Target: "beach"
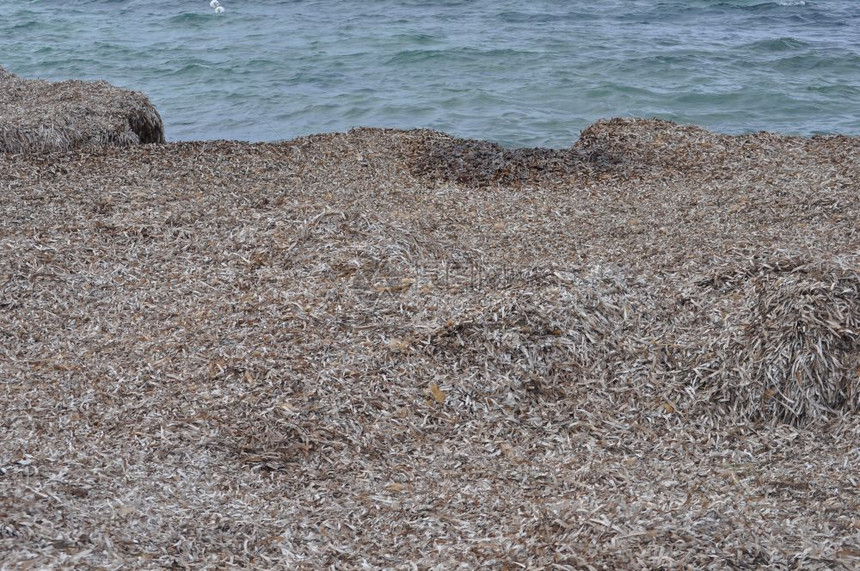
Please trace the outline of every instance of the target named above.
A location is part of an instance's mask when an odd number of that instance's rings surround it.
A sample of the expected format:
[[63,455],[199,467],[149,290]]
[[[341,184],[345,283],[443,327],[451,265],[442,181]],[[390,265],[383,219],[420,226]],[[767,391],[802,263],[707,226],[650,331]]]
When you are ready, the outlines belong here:
[[75,568],[601,568],[856,568],[860,563],[858,382],[860,319],[860,138],[839,136],[803,138],[767,133],[727,136],[659,120],[613,119],[596,122],[568,149],[512,149],[426,130],[357,129],[273,143],[210,141],[86,147],[60,151],[6,153],[0,157],[0,388],[4,405],[0,435],[0,567]]

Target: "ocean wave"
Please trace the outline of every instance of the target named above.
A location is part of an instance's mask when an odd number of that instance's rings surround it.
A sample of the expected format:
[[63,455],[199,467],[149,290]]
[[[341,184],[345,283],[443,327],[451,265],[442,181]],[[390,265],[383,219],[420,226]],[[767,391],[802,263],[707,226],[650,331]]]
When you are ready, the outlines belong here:
[[759,0],[746,0],[748,1],[732,2],[724,1],[717,4],[717,7],[725,9],[737,9],[749,11],[763,11],[789,7],[804,7],[810,4],[805,0],[775,0],[763,2]]
[[832,85],[827,85],[811,86],[806,89],[810,92],[823,95],[827,97],[837,96],[842,97],[849,97],[856,98],[860,97],[860,87],[854,85],[842,84],[834,84]]
[[757,9],[768,9],[790,7],[803,7],[807,5],[807,2],[804,0],[779,0],[779,1],[759,3],[752,6],[752,8]]
[[179,76],[188,78],[197,77],[203,74],[209,75],[218,68],[218,64],[216,62],[206,61],[195,61],[193,62],[186,62],[172,69],[166,69],[162,71],[166,77]]
[[386,65],[404,65],[430,62],[447,61],[472,62],[478,60],[486,60],[496,62],[509,62],[511,58],[518,58],[527,57],[535,53],[527,50],[501,49],[483,49],[460,47],[444,49],[411,49],[401,50],[387,60]]
[[197,26],[209,23],[213,21],[213,14],[207,9],[206,11],[194,12],[184,12],[170,17],[166,20],[171,24],[178,25],[186,25]]
[[502,22],[506,23],[523,24],[535,24],[550,23],[562,21],[576,21],[578,22],[598,19],[599,15],[580,11],[569,10],[562,13],[508,11],[500,13],[497,18]]
[[761,40],[743,45],[742,49],[748,50],[752,52],[764,52],[768,53],[775,52],[795,52],[811,48],[811,44],[797,38],[791,37],[780,37],[778,38],[772,38]]

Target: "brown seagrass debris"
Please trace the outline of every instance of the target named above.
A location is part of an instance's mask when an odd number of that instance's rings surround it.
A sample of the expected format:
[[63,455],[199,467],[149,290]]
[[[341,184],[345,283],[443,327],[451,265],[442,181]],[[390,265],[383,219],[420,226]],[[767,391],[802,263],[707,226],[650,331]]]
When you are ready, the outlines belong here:
[[[724,260],[724,268],[713,265],[724,255],[712,233],[723,230],[718,223],[706,228],[723,211],[739,223],[749,211],[746,225],[727,235],[742,240],[745,232],[758,236],[794,219],[814,219],[816,211],[838,223],[857,214],[857,196],[806,186],[795,181],[821,177],[823,184],[847,190],[856,179],[857,141],[843,137],[798,138],[765,133],[730,136],[660,120],[613,119],[598,122],[585,130],[573,150],[505,149],[489,142],[457,139],[439,133],[416,132],[411,165],[416,175],[469,188],[499,186],[511,188],[561,186],[573,189],[605,180],[606,174],[641,181],[641,196],[657,195],[653,203],[661,209],[668,203],[711,204],[711,211],[696,216],[703,222],[673,228],[680,254],[707,263],[717,275],[710,283],[741,281],[730,288],[701,289],[694,286],[687,301],[667,311],[666,293],[636,291],[621,302],[598,283],[583,285],[603,301],[588,307],[630,307],[633,299],[639,312],[636,331],[631,331],[617,310],[610,319],[619,331],[581,330],[596,317],[574,306],[565,307],[566,324],[541,327],[559,334],[531,338],[532,327],[500,320],[490,299],[480,314],[462,317],[431,344],[433,355],[454,357],[456,364],[481,374],[503,365],[520,380],[537,375],[556,384],[573,366],[614,383],[643,383],[642,358],[653,363],[650,374],[675,379],[678,402],[691,401],[698,410],[735,422],[763,420],[805,425],[858,409],[858,377],[857,272],[850,262],[838,262],[829,250],[816,255],[773,253],[753,242],[753,263],[743,254]],[[636,225],[651,214],[648,203],[635,198]],[[651,263],[648,273],[672,275],[678,268]],[[598,217],[592,217],[592,237],[607,240]],[[684,252],[681,243],[703,232],[695,250]],[[510,318],[517,313],[516,304],[501,311]],[[672,287],[677,291],[691,287],[676,279]],[[698,387],[693,398],[683,394],[684,387]],[[671,224],[669,219],[655,217],[658,224]],[[757,220],[759,210],[770,214]],[[566,296],[574,293],[562,283]],[[673,207],[673,217],[684,210]],[[545,311],[556,313],[550,302]],[[584,355],[602,355],[582,361]]]
[[[512,151],[425,131],[364,129],[267,144],[214,141],[6,156],[0,162],[0,400],[0,567],[60,568],[489,569],[855,569],[860,561],[859,417],[856,402],[860,184],[860,143],[854,138],[805,139],[762,134],[729,137],[665,123],[624,119],[595,124],[579,147],[604,149],[607,161],[550,164],[564,154]],[[496,167],[506,160],[518,168],[510,180]],[[463,172],[453,150],[463,145]]]
[[411,158],[411,169],[416,175],[454,183],[469,188],[500,186],[527,187],[568,184],[577,179],[581,179],[607,169],[616,160],[596,146],[587,149],[505,148],[498,144],[487,141],[455,138],[441,133],[430,131],[415,131],[418,136]]
[[717,276],[703,283],[714,291],[718,300],[724,309],[724,327],[715,335],[705,336],[700,355],[706,357],[691,367],[696,382],[716,397],[715,405],[731,418],[747,421],[766,419],[798,425],[829,420],[833,415],[860,410],[860,275],[856,269],[800,256],[771,255],[721,267]]
[[494,186],[533,187],[555,187],[573,184],[609,174],[625,176],[642,175],[648,172],[682,171],[689,172],[695,168],[723,161],[737,149],[736,138],[721,136],[694,126],[681,126],[669,121],[625,118],[615,118],[599,121],[585,129],[575,144],[570,149],[524,148],[505,148],[498,144],[480,140],[455,138],[435,131],[414,131],[418,138],[410,157],[411,170],[415,175],[457,184],[467,188],[480,188]]
[[157,110],[143,94],[115,87],[104,81],[87,82],[75,80],[52,82],[22,78],[0,68],[0,152],[15,153],[45,153],[85,147],[120,146],[165,142],[163,123]]

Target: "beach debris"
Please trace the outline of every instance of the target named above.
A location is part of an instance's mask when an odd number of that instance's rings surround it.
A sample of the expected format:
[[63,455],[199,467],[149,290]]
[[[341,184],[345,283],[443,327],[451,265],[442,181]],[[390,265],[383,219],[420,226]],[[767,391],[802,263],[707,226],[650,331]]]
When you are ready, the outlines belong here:
[[0,68],[0,152],[25,153],[37,152],[41,153],[85,147],[124,146],[164,142],[164,127],[159,113],[146,96],[138,92],[117,88],[104,81],[87,82],[75,80],[52,82],[22,78]]
[[614,119],[590,126],[570,151],[514,150],[433,132],[365,128],[274,143],[207,141],[0,156],[0,392],[0,547],[6,567],[389,568],[405,560],[418,568],[701,569],[858,568],[860,322],[860,137],[793,137],[762,133],[727,136],[661,121]]
[[607,168],[612,162],[612,158],[593,149],[586,153],[575,149],[554,149],[532,148],[507,149],[495,143],[484,141],[454,138],[438,132],[425,131],[412,156],[411,165],[416,175],[452,182],[471,188],[480,188],[494,186],[538,186],[544,184],[569,184],[574,180]]

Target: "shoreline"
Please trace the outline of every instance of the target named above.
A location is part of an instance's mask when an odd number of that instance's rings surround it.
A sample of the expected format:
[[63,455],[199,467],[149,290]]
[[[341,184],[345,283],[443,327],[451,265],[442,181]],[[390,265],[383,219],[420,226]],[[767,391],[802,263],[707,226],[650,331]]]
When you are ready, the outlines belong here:
[[[0,108],[0,152],[10,153],[46,152],[110,146],[123,147],[149,143],[166,144],[228,142],[238,144],[277,144],[317,136],[346,134],[342,131],[314,133],[272,141],[253,141],[226,139],[170,140],[165,137],[165,129],[158,111],[143,93],[115,87],[104,81],[84,81],[76,80],[52,81],[23,78],[0,67],[0,95],[4,96]],[[711,135],[730,137],[743,137],[767,135],[804,139],[855,138],[860,136],[837,133],[798,135],[773,131],[759,131],[727,134],[714,131],[692,124],[681,124],[657,118],[613,117],[597,120],[582,131],[580,135],[611,121],[644,121],[674,125],[680,129],[697,129]],[[463,138],[426,128],[396,128],[359,126],[351,128],[387,131],[427,131],[470,143],[497,147],[509,151],[534,151],[559,152],[579,145],[579,138],[566,147],[514,147],[483,139]]]

